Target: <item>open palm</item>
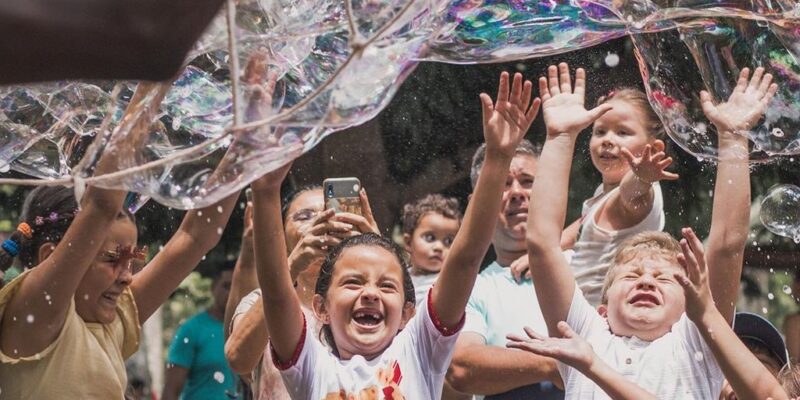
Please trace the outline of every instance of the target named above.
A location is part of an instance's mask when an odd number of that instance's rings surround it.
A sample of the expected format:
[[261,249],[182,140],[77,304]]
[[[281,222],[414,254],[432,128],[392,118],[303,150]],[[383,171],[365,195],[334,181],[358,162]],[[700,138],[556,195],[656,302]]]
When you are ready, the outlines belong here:
[[509,341],[506,346],[512,348],[523,350],[539,355],[553,358],[582,371],[588,370],[594,362],[595,354],[590,344],[580,336],[576,334],[566,322],[562,321],[558,323],[557,327],[562,337],[558,338],[554,337],[547,337],[538,333],[527,327],[524,328],[528,338],[523,338],[516,335],[507,335]]
[[596,120],[603,114],[611,109],[611,105],[605,104],[601,105],[591,110],[586,110],[584,103],[585,91],[585,71],[581,68],[576,69],[574,91],[572,85],[569,68],[566,63],[560,63],[558,67],[551,65],[548,69],[548,78],[543,77],[539,78],[539,87],[542,100],[542,105],[545,122],[549,136],[565,133],[571,135],[576,135]]
[[489,95],[481,93],[480,97],[482,105],[484,135],[487,146],[487,151],[497,151],[507,156],[513,156],[519,143],[530,127],[538,112],[541,101],[537,98],[531,101],[532,91],[532,83],[528,81],[522,82],[522,75],[518,73],[514,76],[513,83],[509,89],[509,73],[503,72],[500,77],[497,100],[493,103]]
[[705,91],[701,92],[701,104],[704,113],[709,119],[721,132],[732,133],[744,131],[752,129],[764,113],[770,101],[777,90],[777,85],[772,82],[772,74],[764,74],[764,69],[760,67],[754,71],[752,78],[748,79],[750,72],[748,68],[742,69],[736,86],[726,102],[716,105],[712,101],[710,94]]

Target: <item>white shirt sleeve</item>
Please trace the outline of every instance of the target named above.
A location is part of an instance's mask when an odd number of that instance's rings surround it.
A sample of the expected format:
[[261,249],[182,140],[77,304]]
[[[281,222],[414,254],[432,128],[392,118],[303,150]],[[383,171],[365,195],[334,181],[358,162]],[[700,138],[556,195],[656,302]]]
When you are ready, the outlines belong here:
[[417,314],[412,319],[402,334],[408,334],[416,352],[421,364],[429,366],[431,373],[439,375],[445,374],[449,366],[458,334],[463,328],[465,322],[464,317],[456,327],[449,328],[442,326],[435,315],[432,306],[430,292],[425,301],[417,310]]
[[335,364],[324,345],[315,337],[314,333],[308,331],[308,322],[304,319],[304,326],[303,335],[298,345],[294,358],[284,363],[279,363],[270,344],[270,356],[275,366],[280,372],[285,386],[293,399],[311,399],[318,390],[320,377],[327,373],[335,373]]
[[237,306],[231,319],[230,325],[230,329],[232,332],[238,318],[242,316],[248,312],[253,306],[256,302],[260,301],[261,295],[262,293],[260,287],[252,291],[242,298]]

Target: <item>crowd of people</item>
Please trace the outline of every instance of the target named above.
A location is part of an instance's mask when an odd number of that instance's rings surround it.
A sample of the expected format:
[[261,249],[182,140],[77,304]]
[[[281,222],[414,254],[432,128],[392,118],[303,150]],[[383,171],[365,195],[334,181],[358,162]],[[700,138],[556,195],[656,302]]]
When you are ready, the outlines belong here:
[[[475,151],[471,171],[472,192],[463,214],[457,200],[436,193],[403,206],[401,243],[381,235],[364,189],[360,189],[361,214],[326,209],[320,186],[302,187],[281,198],[280,188],[291,167],[290,163],[251,182],[239,260],[214,278],[214,305],[180,327],[169,350],[164,399],[562,399],[785,399],[800,396],[800,372],[790,361],[800,353],[797,336],[789,339],[789,349],[773,325],[759,315],[735,312],[749,223],[751,196],[746,132],[764,115],[778,86],[762,68],[743,68],[729,99],[715,99],[701,91],[702,111],[716,127],[719,154],[709,236],[705,245],[689,226],[678,239],[665,232],[664,200],[659,181],[680,179],[668,169],[673,160],[665,153],[665,130],[642,91],[616,87],[589,109],[585,104],[586,72],[563,63],[549,67],[536,86],[518,74],[501,73],[496,98],[481,93],[484,144]],[[135,217],[123,207],[124,192],[91,187],[78,205],[70,188],[43,187],[33,190],[25,201],[18,230],[1,246],[0,267],[16,262],[27,269],[0,291],[0,399],[124,399],[128,384],[123,361],[137,349],[142,325],[220,239],[211,226],[225,226],[238,194],[198,211],[189,211],[172,239],[144,266],[146,252],[138,247]],[[602,180],[577,221],[566,221],[569,178],[578,135],[590,128],[589,155]],[[540,113],[544,117],[543,147],[523,139]],[[96,170],[111,171],[117,166],[115,153],[104,154]],[[491,245],[497,258],[483,270],[480,265]],[[800,317],[791,316],[785,325],[800,325]]]

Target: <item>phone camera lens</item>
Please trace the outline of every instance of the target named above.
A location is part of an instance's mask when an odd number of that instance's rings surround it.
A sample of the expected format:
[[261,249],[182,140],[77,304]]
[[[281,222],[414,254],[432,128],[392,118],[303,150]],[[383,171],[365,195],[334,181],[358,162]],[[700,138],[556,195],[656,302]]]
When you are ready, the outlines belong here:
[[327,188],[326,192],[328,197],[333,197],[333,189],[332,185],[329,185]]

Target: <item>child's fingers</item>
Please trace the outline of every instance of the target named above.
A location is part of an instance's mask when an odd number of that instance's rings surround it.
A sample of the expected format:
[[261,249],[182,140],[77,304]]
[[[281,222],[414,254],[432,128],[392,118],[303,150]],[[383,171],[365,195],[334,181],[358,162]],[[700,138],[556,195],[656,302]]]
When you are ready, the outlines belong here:
[[481,93],[479,96],[481,102],[482,110],[482,115],[484,126],[491,118],[492,114],[494,110],[494,105],[489,95],[485,93]]
[[359,190],[359,195],[362,207],[362,212],[364,217],[374,232],[380,234],[377,230],[377,224],[375,220],[373,212],[372,212],[368,197],[366,190],[362,187],[360,191]]
[[684,228],[684,236],[688,241],[692,249],[693,253],[699,262],[704,262],[704,248],[702,242],[691,228]]
[[572,93],[572,86],[570,74],[569,67],[567,63],[561,62],[558,67],[559,72],[560,89],[562,93]]
[[759,96],[765,96],[772,82],[773,78],[772,74],[766,73],[768,74],[765,74],[758,87],[757,92]]
[[526,118],[528,122],[528,128],[530,125],[535,119],[537,115],[542,102],[541,98],[536,97],[533,101],[530,107],[527,111],[526,114]]
[[652,143],[653,148],[655,152],[664,152],[666,147],[665,143],[662,140],[658,139]]
[[568,323],[564,321],[560,321],[557,325],[557,328],[562,337],[565,338],[570,339],[576,337],[577,335],[572,329]]
[[763,67],[760,67],[756,68],[751,78],[747,88],[747,91],[753,91],[757,90],[758,86],[759,86],[764,72],[764,68]]
[[586,76],[584,68],[578,68],[576,71],[574,93],[581,96],[585,96]]
[[662,171],[662,175],[661,179],[664,180],[676,180],[680,178],[681,177],[677,174],[669,171]]
[[548,85],[551,96],[554,96],[561,93],[559,87],[559,83],[558,70],[556,66],[552,65],[548,67]]
[[743,68],[740,72],[736,87],[735,86],[734,91],[744,92],[748,84],[749,76],[749,68]]
[[508,101],[509,93],[509,74],[505,71],[501,73],[499,82],[498,87],[498,94],[496,100],[497,104]]
[[523,84],[522,79],[522,75],[519,73],[514,73],[509,100],[507,100],[513,104],[519,104],[522,93],[522,88]]
[[612,105],[608,103],[604,103],[588,111],[590,118],[591,122],[593,122],[599,118],[604,114],[614,108],[613,107]]
[[778,85],[774,83],[769,86],[769,87],[766,94],[762,99],[762,104],[763,102],[764,106],[768,105],[776,93],[778,89]]
[[[701,107],[703,111],[706,116],[713,113],[716,109],[716,108],[712,101],[710,94],[706,91],[701,91],[700,94],[701,103]],[[738,84],[737,87],[738,89]]]
[[528,337],[531,339],[536,340],[543,340],[547,339],[547,337],[538,333],[531,328],[526,326],[523,329]]
[[690,280],[695,283],[699,282],[700,277],[700,273],[697,259],[690,246],[686,239],[681,239],[680,244],[685,261],[684,267],[688,275]]
[[542,101],[546,101],[547,100],[551,97],[549,91],[547,78],[543,77],[540,77],[538,81],[539,87],[539,93],[542,100]]
[[652,161],[653,156],[652,151],[652,147],[648,144],[647,144],[644,149],[642,155],[642,159]]
[[628,164],[632,167],[635,165],[636,160],[634,155],[626,148],[622,147],[620,150],[620,153]]
[[526,80],[523,85],[523,89],[520,101],[520,107],[523,111],[528,109],[529,105],[531,104],[532,88],[532,83],[528,80]]

